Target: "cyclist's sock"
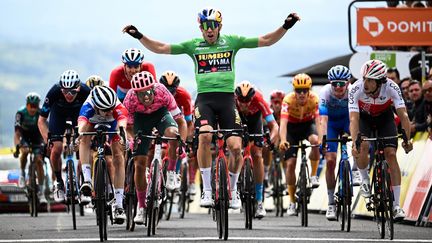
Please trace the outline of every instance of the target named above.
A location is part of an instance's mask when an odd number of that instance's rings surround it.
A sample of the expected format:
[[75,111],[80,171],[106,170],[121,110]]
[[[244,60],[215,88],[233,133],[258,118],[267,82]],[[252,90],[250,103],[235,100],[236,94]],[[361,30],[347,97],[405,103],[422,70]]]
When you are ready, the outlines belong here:
[[62,172],[60,171],[55,171],[54,173],[56,177],[57,182],[61,184],[62,185],[64,185],[62,177]]
[[295,203],[295,193],[296,189],[295,185],[288,185],[288,190],[290,201],[290,202]]
[[369,174],[367,168],[363,169],[358,168],[359,171],[361,175],[362,179],[362,181],[367,180],[369,180]]
[[334,191],[336,190],[332,189],[333,190],[328,189],[327,191],[328,197],[328,205],[333,205],[335,204],[334,195]]
[[25,179],[25,170],[21,170],[21,174]]
[[91,180],[91,168],[90,164],[86,164],[82,163],[81,167],[83,174],[85,183],[86,182],[90,182]]
[[209,168],[200,168],[201,173],[203,182],[203,191],[210,191],[212,190],[211,183],[211,167],[207,167]]
[[255,186],[256,199],[257,203],[261,203],[263,199],[263,183],[256,183]]
[[175,170],[177,174],[180,174],[180,169],[182,161],[182,159],[177,159],[176,161],[176,165]]
[[122,188],[118,188],[114,190],[115,194],[116,206],[118,208],[123,208],[123,197],[124,189]]
[[136,190],[137,195],[138,207],[141,208],[146,208],[145,201],[146,191],[141,191],[143,192]]
[[168,162],[169,162],[168,167],[167,166],[168,171],[173,171],[177,168],[176,167],[177,160],[175,160],[169,159]]
[[196,170],[197,172],[196,168],[195,168],[191,166],[189,166],[189,182],[191,183],[195,183],[195,182]]
[[400,193],[401,187],[400,185],[398,186],[392,186],[393,191],[394,195],[393,207],[398,206],[399,206],[400,202]]
[[237,184],[239,176],[240,173],[235,173],[229,172],[230,180],[230,185],[231,191],[237,191]]
[[310,160],[311,164],[311,176],[316,176],[317,174],[317,172],[319,164],[319,160]]
[[270,166],[264,166],[264,180],[268,180],[269,172],[269,170]]

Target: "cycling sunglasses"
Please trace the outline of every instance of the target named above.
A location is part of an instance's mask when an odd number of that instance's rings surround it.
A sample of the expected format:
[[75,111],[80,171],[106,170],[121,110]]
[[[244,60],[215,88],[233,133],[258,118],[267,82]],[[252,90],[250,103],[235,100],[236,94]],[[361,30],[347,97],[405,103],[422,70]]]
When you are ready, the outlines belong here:
[[309,90],[308,88],[298,88],[294,90],[296,91],[295,92],[298,94],[303,94],[301,93],[306,94],[310,91]]
[[77,89],[62,89],[62,93],[66,95],[66,94],[75,95],[79,92],[78,91]]
[[152,88],[150,89],[149,89],[145,91],[143,91],[137,92],[137,96],[141,98],[142,98],[146,96],[152,96],[154,93],[154,89]]
[[206,21],[201,23],[202,28],[203,28],[206,32],[209,28],[213,30],[219,27],[219,22],[211,20],[212,21]]
[[140,67],[140,64],[126,64],[127,67],[131,69],[134,68],[135,69]]
[[39,105],[37,104],[28,103],[29,107],[34,109],[39,108]]
[[332,81],[331,84],[333,87],[344,87],[347,83],[347,81]]

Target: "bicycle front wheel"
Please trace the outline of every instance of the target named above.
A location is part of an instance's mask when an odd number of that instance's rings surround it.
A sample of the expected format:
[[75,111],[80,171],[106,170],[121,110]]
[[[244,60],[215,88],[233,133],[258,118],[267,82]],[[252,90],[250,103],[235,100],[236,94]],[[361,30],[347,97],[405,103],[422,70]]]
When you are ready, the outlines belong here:
[[38,191],[36,180],[35,164],[33,160],[32,161],[31,159],[29,168],[30,182],[30,186],[28,187],[29,201],[29,207],[30,215],[33,217],[37,217],[38,215],[38,200],[37,189]]
[[133,231],[134,231],[135,226],[134,217],[136,216],[137,204],[137,200],[134,181],[134,167],[133,158],[134,157],[130,158],[127,164],[126,181],[126,185],[125,187],[127,188],[126,193],[125,201],[127,206],[126,215],[126,230]]
[[228,215],[229,201],[229,197],[228,193],[229,191],[228,187],[229,187],[227,175],[227,170],[226,163],[225,159],[222,158],[218,161],[219,165],[219,197],[218,201],[220,210],[220,227],[219,238],[223,237],[224,241],[228,239]]
[[351,188],[350,166],[348,161],[344,161],[343,174],[343,180],[342,185],[343,187],[342,192],[343,190],[342,200],[342,216],[341,225],[341,229],[343,232],[346,224],[346,231],[348,232],[350,231],[351,221],[351,201],[352,197]]
[[254,191],[253,184],[253,178],[251,164],[251,160],[249,159],[245,159],[244,176],[244,181],[243,179],[244,186],[244,190],[245,212],[245,228],[248,229],[252,229],[252,218],[254,217],[253,212],[254,211],[253,207],[254,203],[253,192]]
[[186,207],[186,203],[188,200],[188,196],[187,192],[188,188],[188,171],[189,169],[188,164],[183,164],[181,168],[181,174],[182,178],[181,179],[181,183],[179,199],[179,207],[180,218],[184,218]]
[[308,166],[304,163],[301,164],[299,179],[300,194],[299,197],[301,212],[301,225],[305,227],[309,226],[308,225],[308,216],[307,205],[308,201],[307,184],[307,171],[306,166]]
[[105,240],[106,232],[107,217],[106,210],[105,183],[106,183],[105,178],[105,169],[103,165],[103,161],[98,159],[96,162],[96,178],[95,182],[96,194],[96,212],[99,231],[100,241],[102,242]]
[[382,224],[383,230],[382,228],[383,233],[381,238],[384,238],[384,228],[386,232],[387,230],[387,235],[388,239],[392,240],[394,236],[394,232],[393,205],[393,199],[394,197],[391,185],[390,173],[388,165],[386,161],[382,161],[382,170],[381,174],[382,178],[381,202],[383,206],[382,219]]
[[75,204],[76,206],[75,193],[76,193],[74,181],[74,175],[73,170],[74,170],[73,166],[73,162],[72,160],[68,160],[67,163],[67,167],[68,179],[67,184],[68,182],[68,188],[67,197],[70,204],[73,224],[73,229],[76,230],[76,213]]

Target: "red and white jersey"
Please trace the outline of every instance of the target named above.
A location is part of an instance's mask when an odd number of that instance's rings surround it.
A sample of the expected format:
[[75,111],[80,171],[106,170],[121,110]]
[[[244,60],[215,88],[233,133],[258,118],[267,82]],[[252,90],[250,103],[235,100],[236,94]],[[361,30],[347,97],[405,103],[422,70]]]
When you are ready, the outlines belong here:
[[[236,99],[236,105],[239,112],[245,115],[249,116],[255,114],[260,111],[261,111],[262,117],[267,120],[272,113],[273,113],[269,105],[264,99],[262,94],[260,91],[256,90],[255,94],[248,106],[243,109],[238,105],[241,103],[237,98],[237,96],[235,97]],[[274,120],[273,116],[271,116],[273,119],[271,120]]]
[[405,105],[400,88],[398,86],[393,80],[387,79],[387,82],[381,85],[380,91],[378,97],[372,97],[364,92],[364,81],[360,79],[353,84],[349,86],[348,102],[348,106],[349,112],[359,112],[366,113],[372,116],[377,116],[379,115],[394,105],[396,109],[400,108],[405,107]]
[[184,115],[186,121],[192,121],[192,118],[193,108],[191,96],[188,91],[184,88],[180,86],[177,89],[175,94],[174,97],[178,107],[181,109]]

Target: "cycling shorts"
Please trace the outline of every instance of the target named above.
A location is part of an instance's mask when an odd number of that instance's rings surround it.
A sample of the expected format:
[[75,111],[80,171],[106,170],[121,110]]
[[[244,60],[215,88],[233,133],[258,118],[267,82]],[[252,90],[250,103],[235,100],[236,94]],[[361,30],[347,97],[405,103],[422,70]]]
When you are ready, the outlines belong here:
[[[335,139],[339,137],[339,135],[346,133],[349,134],[349,122],[344,122],[346,121],[340,122],[331,122],[329,121],[327,125],[327,138],[330,139]],[[327,145],[327,152],[337,152],[338,147],[338,143],[336,142],[328,142]]]
[[[158,110],[150,114],[147,114],[135,112],[134,115],[134,133],[137,134],[139,130],[146,135],[151,135],[154,127],[157,129],[160,134],[164,134],[166,129],[170,127],[178,127],[176,122],[168,111],[166,107],[163,107]],[[151,140],[146,138],[142,138],[137,148],[136,155],[147,155],[151,141]]]
[[[249,134],[263,134],[263,130],[262,119],[261,111],[259,111],[254,114],[245,116],[241,115],[242,123],[247,125]],[[255,146],[259,147],[263,147],[263,143],[264,141],[263,137],[254,137],[256,138],[251,138],[250,142],[251,141],[254,141]]]
[[28,132],[22,131],[22,136],[21,147],[28,147],[32,144],[32,148],[33,154],[38,155],[43,153],[44,142],[42,137],[40,133],[38,132]]
[[[316,125],[314,120],[309,121],[300,123],[288,123],[287,126],[287,140],[290,144],[291,145],[298,145],[300,141],[305,140],[303,139],[308,139],[309,136],[314,134],[317,135]],[[285,160],[289,159],[290,158],[297,158],[298,148],[296,148],[290,147],[285,153],[285,157],[284,155]]]
[[[377,128],[378,137],[395,136],[397,135],[397,130],[392,109],[389,108],[378,116],[372,116],[365,113],[360,112],[359,129],[360,133],[368,137],[373,137],[372,131]],[[397,138],[386,140],[384,142],[384,147],[392,147],[397,148],[398,144]]]
[[[68,117],[65,116],[59,112],[58,113],[56,109],[54,109],[50,112],[49,117],[49,122],[48,127],[49,125],[49,131],[52,135],[56,135],[61,136],[59,135],[64,135],[66,127],[66,123],[67,119],[72,121],[72,125],[73,127],[77,126],[77,121],[79,114],[79,110],[76,111],[78,112],[71,112]],[[62,138],[55,138],[51,139],[52,142],[57,141],[62,141]]]

